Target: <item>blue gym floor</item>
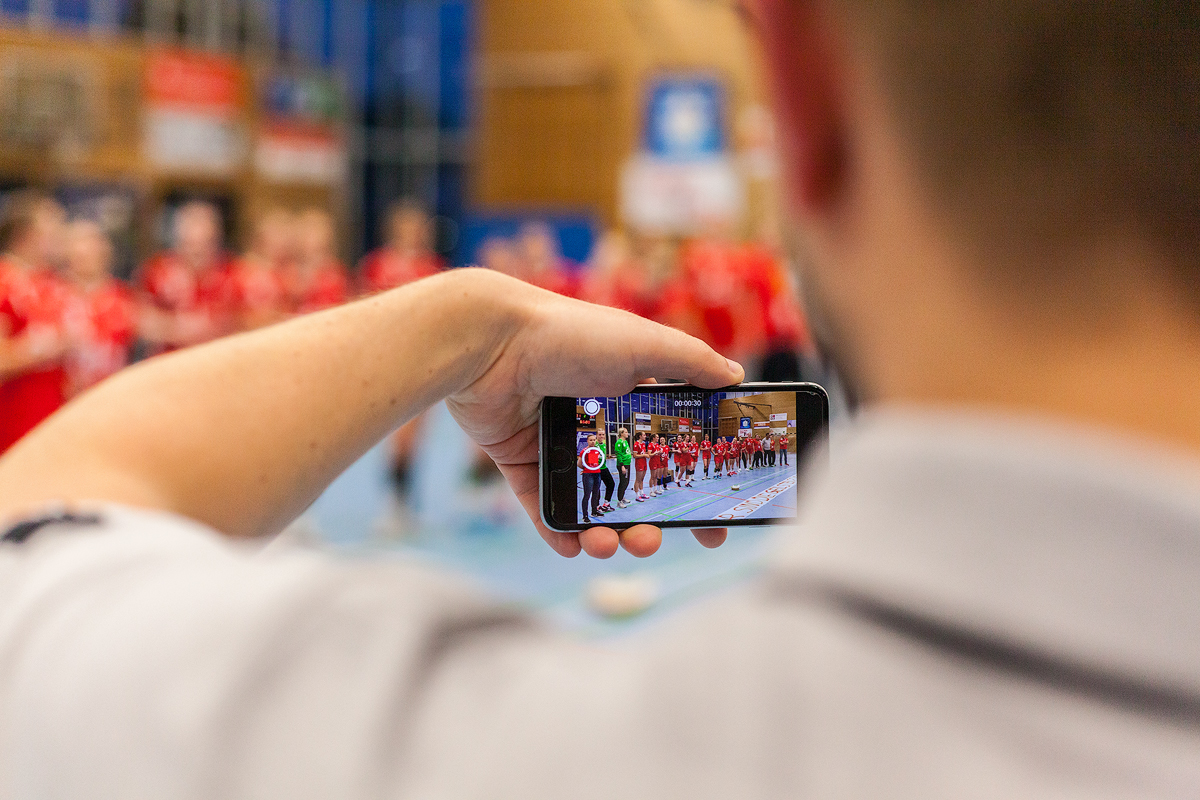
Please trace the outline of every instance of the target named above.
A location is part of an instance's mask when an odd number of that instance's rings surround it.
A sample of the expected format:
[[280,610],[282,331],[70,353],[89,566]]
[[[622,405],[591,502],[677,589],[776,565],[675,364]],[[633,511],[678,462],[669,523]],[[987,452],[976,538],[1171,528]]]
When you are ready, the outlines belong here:
[[[795,487],[796,473],[794,458],[790,458],[791,464],[787,466],[761,467],[753,469],[739,469],[735,475],[704,478],[701,472],[694,475],[691,486],[680,486],[671,482],[663,494],[637,502],[631,485],[625,496],[633,504],[623,509],[618,507],[615,491],[611,503],[615,510],[592,520],[599,523],[619,523],[639,521],[681,521],[726,518],[749,519],[795,517],[797,495]],[[576,497],[582,502],[583,494],[580,482]],[[608,492],[601,486],[601,500]]]
[[[559,557],[542,541],[503,481],[476,487],[467,480],[471,459],[469,443],[441,404],[430,412],[416,460],[411,513],[397,518],[387,478],[387,450],[380,445],[351,467],[323,494],[300,522],[307,535],[347,556],[376,559],[412,558],[470,577],[503,599],[529,603],[568,629],[585,636],[615,636],[655,623],[682,607],[746,580],[760,571],[775,528],[733,528],[726,544],[715,551],[702,548],[686,529],[665,529],[662,549],[650,559],[636,559],[622,551],[609,560]],[[590,581],[608,575],[650,575],[659,587],[659,600],[644,614],[627,620],[610,620],[591,612],[585,597]],[[785,470],[796,471],[793,467],[749,472],[718,481],[697,481],[693,490],[667,490],[677,493],[657,500],[676,504],[675,512],[688,513],[682,492],[692,495],[693,511],[703,513],[706,488],[741,481],[743,497],[786,478]],[[795,494],[787,491],[773,502],[795,504]]]

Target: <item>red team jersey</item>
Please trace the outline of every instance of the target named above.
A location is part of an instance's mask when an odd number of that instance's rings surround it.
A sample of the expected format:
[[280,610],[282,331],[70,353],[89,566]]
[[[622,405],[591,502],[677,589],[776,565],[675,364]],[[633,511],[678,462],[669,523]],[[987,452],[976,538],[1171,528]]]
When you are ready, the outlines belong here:
[[234,264],[229,273],[228,296],[231,309],[237,317],[260,321],[272,321],[285,315],[289,306],[287,289],[280,271],[275,269],[257,267],[240,260]]
[[401,256],[389,248],[384,247],[369,253],[364,259],[360,268],[360,279],[364,293],[372,294],[392,289],[441,272],[446,266],[434,253],[416,256]]
[[210,311],[228,301],[228,282],[230,263],[224,259],[214,267],[197,273],[184,264],[174,253],[168,251],[154,256],[145,264],[140,273],[139,286],[149,301],[162,310],[172,312]]
[[303,274],[295,265],[284,270],[283,279],[288,300],[289,310],[293,313],[304,314],[336,306],[345,303],[349,297],[349,284],[345,269],[339,262],[331,261],[311,273]]
[[72,335],[73,349],[66,362],[71,391],[77,393],[114,374],[128,364],[129,357],[137,332],[137,307],[134,295],[125,285],[111,278],[104,286],[85,294],[77,290],[72,293],[67,310],[67,326]]
[[[175,317],[191,316],[208,330],[208,339],[227,331],[233,302],[230,286],[230,262],[223,258],[213,267],[197,272],[190,268],[174,253],[167,251],[152,257],[143,267],[138,278],[138,287],[145,301],[154,307]],[[161,350],[168,351],[176,349],[176,345],[166,345]]]
[[544,269],[530,276],[529,283],[552,292],[569,297],[579,297],[582,287],[571,262],[561,259],[555,266]]
[[632,447],[632,451],[635,462],[635,469],[640,472],[647,470],[647,449],[645,443],[635,441]]
[[580,456],[583,471],[587,473],[599,473],[605,460],[605,458],[597,446],[593,445],[584,448],[581,452]]
[[710,460],[712,453],[712,444],[708,441],[702,441],[699,446],[703,460],[708,461]]
[[[64,332],[65,315],[69,294],[66,284],[49,270],[27,271],[0,259],[0,330],[10,337],[27,336],[60,337]],[[66,376],[63,359],[38,365],[22,373],[0,378],[0,452],[4,452],[26,433],[61,406],[65,400]]]

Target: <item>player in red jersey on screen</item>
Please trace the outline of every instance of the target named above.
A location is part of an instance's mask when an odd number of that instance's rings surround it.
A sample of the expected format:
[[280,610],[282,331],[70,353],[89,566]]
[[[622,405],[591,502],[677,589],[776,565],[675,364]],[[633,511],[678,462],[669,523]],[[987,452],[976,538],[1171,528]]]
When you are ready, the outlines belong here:
[[653,436],[648,436],[646,444],[648,474],[647,479],[648,483],[646,489],[645,495],[647,499],[658,495],[660,478],[659,473],[659,454],[657,437]]
[[289,300],[283,274],[290,268],[295,252],[296,219],[291,212],[279,206],[266,210],[255,223],[250,249],[236,260],[231,268],[229,281],[230,299],[234,323],[238,330],[252,330],[281,321],[289,314]]
[[308,208],[297,217],[295,243],[296,251],[293,261],[284,268],[283,279],[287,295],[288,311],[293,314],[305,314],[343,304],[349,299],[349,283],[346,270],[336,255],[336,234],[332,216],[322,209]]
[[710,469],[712,457],[712,451],[713,447],[708,435],[704,434],[702,442],[698,445],[703,463],[704,473],[701,480],[710,479]]
[[688,440],[687,444],[688,448],[688,473],[687,478],[689,486],[693,485],[695,478],[695,474],[699,459],[700,453],[700,447],[697,437],[694,433]]
[[655,455],[653,459],[654,485],[653,496],[662,495],[665,491],[669,449],[663,436],[659,435],[655,440],[653,451]]
[[677,487],[682,487],[682,482],[681,474],[686,457],[683,451],[682,442],[682,437],[677,435],[670,442],[671,465],[670,476]]
[[446,266],[433,250],[433,226],[430,217],[420,205],[412,201],[402,201],[389,208],[387,215],[384,246],[368,254],[361,263],[359,269],[360,290],[365,294],[372,294],[398,287],[442,271]]
[[176,209],[171,220],[172,248],[154,256],[142,266],[138,277],[140,329],[151,354],[167,352],[209,340],[233,331],[229,290],[230,259],[223,249],[223,228],[219,211],[211,203],[193,200]]
[[648,468],[648,459],[644,431],[635,434],[632,450],[634,462],[634,485],[635,501],[644,502],[646,498],[643,493],[644,482]]
[[714,465],[714,478],[721,477],[723,469],[726,450],[726,445],[724,440],[719,436],[712,445],[712,450]]
[[65,359],[71,343],[64,324],[69,292],[64,282],[55,274],[54,265],[60,257],[64,216],[61,208],[49,195],[22,190],[9,198],[0,217],[0,314],[0,454],[5,451],[30,430],[60,407],[65,402],[66,384]]
[[65,255],[66,273],[71,289],[66,318],[73,344],[67,359],[68,394],[74,396],[127,366],[138,329],[137,300],[131,289],[112,276],[113,252],[111,241],[99,225],[91,220],[76,220],[67,227]]
[[789,438],[786,432],[779,435],[777,442],[777,446],[779,457],[779,461],[782,466],[788,466],[789,464],[788,456]]

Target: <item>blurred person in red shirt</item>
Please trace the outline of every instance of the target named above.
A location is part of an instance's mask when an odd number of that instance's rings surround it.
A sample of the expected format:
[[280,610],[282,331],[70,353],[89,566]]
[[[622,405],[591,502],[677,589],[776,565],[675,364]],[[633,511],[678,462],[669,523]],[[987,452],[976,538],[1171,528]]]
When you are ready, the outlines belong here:
[[151,354],[167,352],[213,339],[231,331],[229,287],[230,260],[223,247],[223,228],[220,212],[213,204],[202,201],[190,201],[176,210],[172,220],[172,248],[156,255],[143,265],[137,282],[140,295],[140,335],[148,343]]
[[[396,288],[443,271],[447,267],[433,250],[433,225],[429,215],[420,204],[412,200],[403,200],[391,206],[387,215],[386,244],[367,255],[360,264],[359,277],[361,291],[365,294],[374,294]],[[396,502],[394,528],[398,531],[409,529],[407,519],[411,490],[412,463],[424,426],[425,414],[420,414],[392,434],[390,441],[391,476]]]
[[64,217],[62,208],[48,195],[31,191],[21,191],[9,198],[0,219],[0,316],[0,452],[4,452],[25,434],[64,403],[66,388],[65,359],[70,343],[64,323],[68,294],[67,285],[55,274],[54,266],[60,255]]
[[519,256],[524,260],[525,278],[531,284],[565,296],[576,297],[580,294],[580,283],[572,262],[561,255],[558,239],[553,229],[546,223],[538,221],[526,223],[522,228],[518,237]]
[[652,280],[649,265],[637,257],[631,247],[629,238],[621,231],[611,230],[604,234],[594,248],[580,287],[580,297],[588,301],[626,310],[645,318],[652,319],[658,315],[663,301],[662,293]]
[[428,213],[416,201],[406,200],[393,205],[387,214],[386,244],[366,256],[360,266],[359,277],[362,294],[372,294],[398,287],[419,279],[442,272],[447,266],[433,250],[433,225]]
[[89,220],[76,220],[67,227],[65,258],[66,272],[71,288],[67,314],[67,324],[73,343],[67,359],[68,392],[72,397],[120,370],[128,364],[138,328],[137,303],[133,292],[124,284],[112,276],[113,254],[112,243],[99,224]]
[[669,323],[701,339],[722,354],[735,359],[742,358],[753,351],[756,307],[746,282],[740,248],[715,226],[712,234],[689,242],[683,249],[680,257],[684,298],[672,311],[674,317]]
[[233,263],[229,278],[229,295],[234,324],[238,330],[251,330],[278,322],[288,316],[288,296],[283,277],[294,259],[296,223],[293,213],[281,207],[274,207],[266,210],[256,222],[250,249]]
[[527,275],[524,269],[524,263],[513,241],[507,238],[499,236],[490,236],[481,245],[478,252],[479,261],[481,266],[521,280],[527,280]]
[[761,355],[760,378],[766,381],[794,381],[802,378],[801,353],[815,358],[815,350],[804,319],[799,299],[799,292],[794,273],[787,267],[778,245],[778,238],[765,228],[757,238],[743,246],[741,254],[743,276],[755,309],[754,314],[756,349]]
[[342,304],[349,299],[349,284],[345,267],[336,256],[336,234],[332,216],[325,210],[313,207],[305,210],[296,218],[296,256],[283,272],[289,308],[292,313],[304,314]]

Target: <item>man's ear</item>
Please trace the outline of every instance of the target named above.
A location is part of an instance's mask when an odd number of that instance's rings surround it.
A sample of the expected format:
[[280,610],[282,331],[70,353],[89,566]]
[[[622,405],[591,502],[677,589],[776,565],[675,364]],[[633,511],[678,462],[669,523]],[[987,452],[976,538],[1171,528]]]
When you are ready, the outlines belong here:
[[823,4],[814,0],[747,0],[746,4],[761,41],[780,126],[780,141],[789,195],[797,211],[806,214],[820,214],[834,203],[841,188],[848,155],[844,126],[840,55],[835,36],[835,27]]

